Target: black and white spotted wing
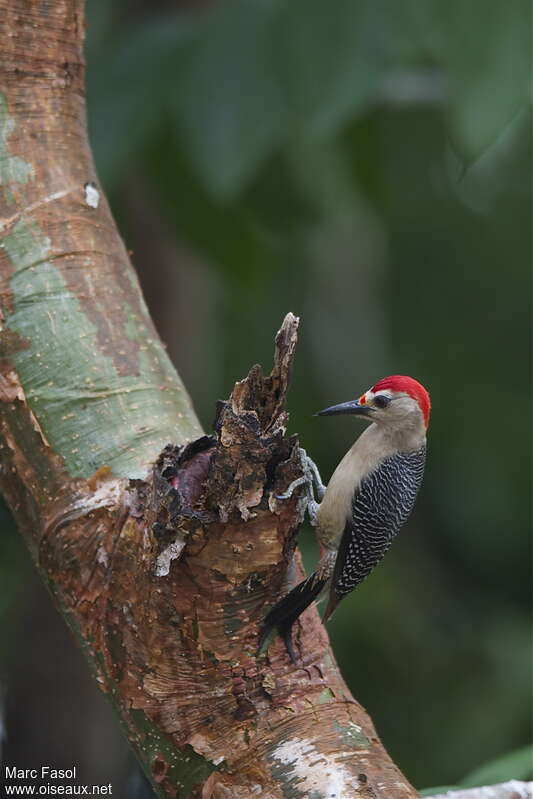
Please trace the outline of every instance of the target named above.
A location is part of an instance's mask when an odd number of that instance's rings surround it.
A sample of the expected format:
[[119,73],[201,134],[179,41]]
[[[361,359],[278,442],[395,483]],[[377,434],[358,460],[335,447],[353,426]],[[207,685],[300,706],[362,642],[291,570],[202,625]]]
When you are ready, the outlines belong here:
[[386,553],[394,538],[412,510],[423,476],[426,451],[424,447],[412,452],[399,453],[383,461],[376,470],[363,480],[352,501],[352,518],[347,521],[335,563],[330,602],[331,612],[340,599],[364,580]]

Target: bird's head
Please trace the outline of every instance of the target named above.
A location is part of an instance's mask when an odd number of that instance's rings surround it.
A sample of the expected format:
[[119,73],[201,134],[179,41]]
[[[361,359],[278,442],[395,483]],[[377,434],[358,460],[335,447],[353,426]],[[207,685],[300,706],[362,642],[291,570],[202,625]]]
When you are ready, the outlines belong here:
[[351,414],[359,416],[381,425],[397,428],[421,424],[427,429],[429,422],[431,404],[428,392],[418,381],[410,377],[401,375],[394,375],[382,379],[357,399],[329,407],[319,412],[319,416],[343,414]]

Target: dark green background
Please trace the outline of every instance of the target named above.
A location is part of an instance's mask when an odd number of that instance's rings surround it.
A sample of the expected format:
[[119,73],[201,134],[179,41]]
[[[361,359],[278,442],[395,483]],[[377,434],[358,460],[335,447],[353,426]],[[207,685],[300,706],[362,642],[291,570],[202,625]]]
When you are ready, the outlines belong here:
[[[270,368],[274,333],[288,309],[301,316],[300,340],[289,402],[291,423],[327,478],[360,429],[353,420],[312,418],[319,408],[355,397],[387,373],[410,373],[429,387],[433,403],[426,478],[414,515],[378,571],[342,604],[329,626],[335,652],[351,689],[371,714],[388,749],[414,784],[420,787],[463,782],[466,774],[508,752],[519,752],[471,782],[531,776],[527,751],[530,721],[529,537],[530,345],[529,272],[531,236],[530,75],[530,5],[524,0],[240,0],[212,4],[90,0],[87,48],[90,132],[100,176],[142,281],[151,311],[207,429],[216,403],[256,360]],[[3,664],[11,762],[80,763],[88,781],[113,779],[117,796],[128,796],[126,751],[103,700],[95,694],[80,659],[57,621],[6,516],[2,540],[0,628],[6,645]],[[301,534],[309,566],[315,553],[309,531]]]

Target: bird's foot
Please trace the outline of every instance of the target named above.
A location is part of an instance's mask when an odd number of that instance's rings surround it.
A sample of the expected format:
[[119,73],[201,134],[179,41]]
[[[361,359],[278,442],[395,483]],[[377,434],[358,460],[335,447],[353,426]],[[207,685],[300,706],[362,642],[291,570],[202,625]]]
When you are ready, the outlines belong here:
[[287,489],[283,494],[275,495],[277,500],[287,500],[291,498],[296,488],[303,484],[307,484],[308,480],[307,476],[303,476],[296,479],[290,483]]
[[318,468],[312,459],[309,457],[304,449],[300,448],[299,451],[301,466],[303,475],[292,482],[284,493],[280,495],[276,495],[276,499],[281,500],[286,500],[291,498],[296,488],[302,485],[306,486],[307,503],[306,508],[311,525],[315,527],[316,523],[317,511],[326,489],[322,482]]
[[311,477],[312,484],[316,493],[316,496],[319,502],[323,499],[326,490],[326,486],[322,482],[319,470],[316,464],[307,454],[305,450],[301,450],[304,462]]
[[320,503],[313,498],[309,498],[307,503],[306,510],[311,526],[315,527],[317,523],[317,513],[320,506]]

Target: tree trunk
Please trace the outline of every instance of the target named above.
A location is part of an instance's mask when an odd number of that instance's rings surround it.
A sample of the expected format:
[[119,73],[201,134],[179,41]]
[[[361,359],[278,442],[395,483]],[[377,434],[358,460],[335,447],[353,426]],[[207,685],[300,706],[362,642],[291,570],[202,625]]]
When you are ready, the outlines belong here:
[[[86,655],[99,685],[112,702],[125,733],[159,796],[218,799],[302,797],[407,799],[418,796],[386,754],[367,715],[351,696],[338,671],[316,610],[308,610],[295,628],[302,663],[293,666],[278,639],[261,658],[256,656],[258,632],[267,607],[283,590],[305,504],[300,493],[284,503],[275,499],[300,472],[298,440],[285,438],[285,398],[296,340],[297,320],[289,314],[277,337],[274,370],[265,378],[256,366],[218,408],[215,435],[204,436],[184,389],[151,323],[135,276],[97,180],[87,141],[84,104],[83,3],[79,0],[1,0],[0,176],[2,185],[0,271],[2,314],[0,377],[0,485],[41,574]],[[302,570],[296,556],[290,579],[298,578]]]

